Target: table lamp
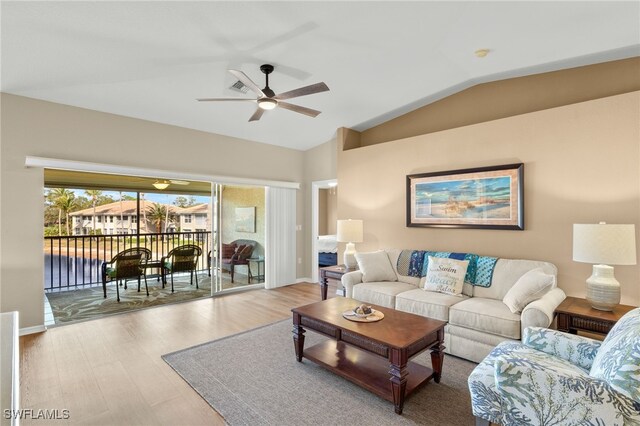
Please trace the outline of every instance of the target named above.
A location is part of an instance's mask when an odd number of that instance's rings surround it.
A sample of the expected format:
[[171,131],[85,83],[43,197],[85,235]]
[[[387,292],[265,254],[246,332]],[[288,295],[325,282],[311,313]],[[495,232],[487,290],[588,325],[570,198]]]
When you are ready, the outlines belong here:
[[574,261],[594,264],[592,274],[586,281],[586,298],[596,310],[611,311],[620,301],[620,283],[614,278],[614,269],[611,265],[636,265],[635,224],[608,224],[601,222],[597,224],[573,224],[573,257]]
[[347,268],[352,269],[357,266],[357,262],[355,258],[355,254],[356,252],[354,243],[363,241],[363,220],[355,220],[350,219],[346,220],[337,220],[337,242],[347,242],[344,254],[344,263]]

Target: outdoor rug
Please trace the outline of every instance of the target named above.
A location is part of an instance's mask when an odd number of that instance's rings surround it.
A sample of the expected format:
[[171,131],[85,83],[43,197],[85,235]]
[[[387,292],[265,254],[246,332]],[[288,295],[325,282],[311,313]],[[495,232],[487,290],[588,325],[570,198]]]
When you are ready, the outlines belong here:
[[[392,404],[305,359],[299,364],[295,359],[290,319],[166,355],[162,358],[231,425],[437,425],[474,425],[466,380],[476,364],[445,354],[442,380],[439,384],[431,381],[406,399],[402,415],[396,415]],[[327,339],[311,331],[306,331],[305,348]],[[431,367],[429,352],[424,352],[412,360]]]
[[76,290],[45,293],[51,307],[52,312],[56,324],[74,321],[80,321],[155,306],[187,301],[211,295],[211,277],[199,275],[198,279],[199,285],[197,290],[195,283],[191,286],[189,276],[174,277],[174,293],[171,293],[171,284],[169,280],[165,288],[154,278],[148,278],[149,297],[146,293],[143,280],[141,284],[141,291],[137,293],[137,280],[128,281],[128,289],[124,291],[124,286],[120,286],[120,304],[116,299],[115,283],[111,282],[107,284],[107,298],[104,298],[103,287],[99,286]]

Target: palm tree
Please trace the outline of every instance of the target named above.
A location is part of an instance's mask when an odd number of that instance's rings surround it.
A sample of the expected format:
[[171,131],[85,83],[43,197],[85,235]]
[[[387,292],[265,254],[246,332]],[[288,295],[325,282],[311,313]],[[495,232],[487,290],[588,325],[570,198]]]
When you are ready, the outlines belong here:
[[70,190],[62,188],[53,188],[48,194],[48,199],[58,210],[58,234],[62,235],[61,221],[63,212],[66,214],[66,225],[67,235],[69,235],[69,213],[75,205],[75,194]]
[[161,233],[162,225],[168,213],[166,207],[158,203],[154,203],[147,208],[147,212],[151,221],[156,227],[156,233]]
[[92,203],[93,212],[92,221],[92,230],[95,235],[96,233],[96,205],[99,198],[102,194],[102,191],[98,190],[86,190],[85,193],[90,199]]
[[122,191],[119,192],[120,198],[120,222],[119,224],[120,232],[122,235],[123,223],[123,209],[122,205],[123,197]]
[[[140,193],[142,209],[143,217],[143,221],[141,225],[140,226],[141,231],[143,226],[144,228],[144,232],[148,232],[147,226],[147,222],[146,211],[147,211],[146,206],[146,202],[144,198],[145,194],[144,193]],[[139,221],[140,219],[141,218],[136,219]]]

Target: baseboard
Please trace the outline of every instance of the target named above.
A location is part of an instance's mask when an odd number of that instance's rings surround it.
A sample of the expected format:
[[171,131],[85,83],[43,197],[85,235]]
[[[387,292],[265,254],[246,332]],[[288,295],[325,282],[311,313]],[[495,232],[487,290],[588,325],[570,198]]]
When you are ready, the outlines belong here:
[[19,331],[19,336],[22,336],[37,333],[45,332],[48,329],[43,325],[39,325],[37,326],[20,328]]
[[304,277],[302,278],[298,278],[296,279],[296,283],[308,282],[311,283],[313,282],[311,278],[309,277]]
[[345,296],[345,289],[343,288],[338,288],[336,291],[336,295],[343,296]]

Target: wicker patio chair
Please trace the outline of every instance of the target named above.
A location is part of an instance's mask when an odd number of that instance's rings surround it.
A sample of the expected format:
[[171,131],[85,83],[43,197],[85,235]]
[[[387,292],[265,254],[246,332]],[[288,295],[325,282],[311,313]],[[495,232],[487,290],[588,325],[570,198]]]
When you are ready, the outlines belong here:
[[198,288],[198,279],[196,269],[198,258],[201,255],[202,251],[201,247],[194,245],[183,245],[173,249],[165,256],[161,259],[163,278],[163,286],[166,282],[166,274],[171,273],[171,291],[174,292],[174,283],[173,276],[175,272],[190,272],[190,283],[193,284],[193,277],[195,274],[196,282],[196,288]]
[[117,302],[120,302],[119,291],[119,282],[124,279],[124,288],[127,289],[127,279],[137,279],[138,283],[138,293],[140,290],[141,278],[144,277],[147,296],[149,295],[144,265],[151,258],[152,254],[150,250],[142,247],[135,247],[121,251],[108,262],[103,262],[102,267],[102,278],[104,298],[107,298],[106,285],[107,281],[116,281]]

